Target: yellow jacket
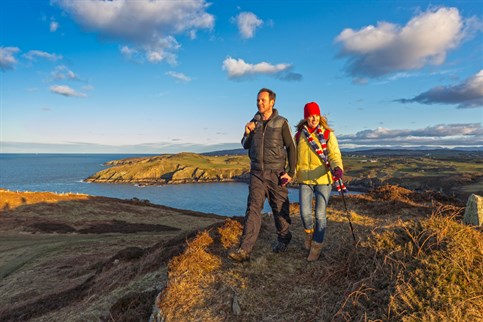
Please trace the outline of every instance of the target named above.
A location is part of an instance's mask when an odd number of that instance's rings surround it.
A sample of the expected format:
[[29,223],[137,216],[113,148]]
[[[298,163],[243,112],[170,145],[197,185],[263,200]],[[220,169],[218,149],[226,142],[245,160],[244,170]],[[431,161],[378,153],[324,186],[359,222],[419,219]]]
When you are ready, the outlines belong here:
[[[299,183],[315,185],[333,184],[332,175],[324,163],[313,149],[304,134],[300,132],[300,136],[297,143],[297,155],[296,178]],[[336,167],[343,169],[342,159],[335,133],[331,131],[327,143],[328,160],[333,170]],[[311,134],[311,135],[320,148],[321,144],[315,132]]]

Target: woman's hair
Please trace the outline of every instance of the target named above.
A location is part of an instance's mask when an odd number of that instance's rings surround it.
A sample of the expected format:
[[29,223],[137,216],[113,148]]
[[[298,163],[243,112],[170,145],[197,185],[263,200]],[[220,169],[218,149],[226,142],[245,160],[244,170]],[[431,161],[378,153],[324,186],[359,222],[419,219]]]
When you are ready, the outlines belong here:
[[[333,131],[328,124],[328,121],[326,117],[322,115],[320,115],[319,125],[325,129],[333,132]],[[301,131],[306,124],[307,126],[307,119],[301,119],[298,124],[295,126],[297,131]]]

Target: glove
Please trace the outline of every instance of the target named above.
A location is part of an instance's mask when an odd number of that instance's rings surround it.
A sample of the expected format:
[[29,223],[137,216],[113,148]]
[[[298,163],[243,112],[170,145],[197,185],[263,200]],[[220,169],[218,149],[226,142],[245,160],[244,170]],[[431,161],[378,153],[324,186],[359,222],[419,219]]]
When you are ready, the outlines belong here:
[[344,173],[342,169],[338,167],[337,167],[335,168],[334,168],[332,173],[335,178],[336,182],[337,181],[339,180],[342,179]]

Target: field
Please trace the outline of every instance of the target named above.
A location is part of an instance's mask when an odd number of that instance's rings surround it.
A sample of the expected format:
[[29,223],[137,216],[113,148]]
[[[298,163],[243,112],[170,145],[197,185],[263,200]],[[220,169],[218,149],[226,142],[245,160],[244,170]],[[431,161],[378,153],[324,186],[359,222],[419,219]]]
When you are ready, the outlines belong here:
[[465,156],[450,158],[443,156],[397,156],[349,155],[344,159],[347,172],[348,185],[355,187],[371,188],[385,184],[398,185],[413,190],[423,191],[432,190],[459,197],[464,201],[472,193],[483,194],[483,157],[474,157],[470,159]]

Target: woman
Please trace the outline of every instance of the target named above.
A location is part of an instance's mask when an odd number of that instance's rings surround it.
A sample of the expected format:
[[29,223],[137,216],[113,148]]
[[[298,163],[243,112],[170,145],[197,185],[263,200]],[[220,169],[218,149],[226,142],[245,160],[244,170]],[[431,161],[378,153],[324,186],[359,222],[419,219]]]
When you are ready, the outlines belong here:
[[[310,251],[307,260],[314,261],[318,259],[321,252],[327,224],[326,209],[333,183],[343,177],[343,163],[337,140],[333,130],[328,126],[326,117],[320,115],[319,105],[313,101],[304,105],[304,117],[296,127],[295,141],[297,145],[297,158],[296,176],[299,186],[300,213],[306,235],[304,247]],[[312,214],[312,201],[315,194],[315,223]]]

